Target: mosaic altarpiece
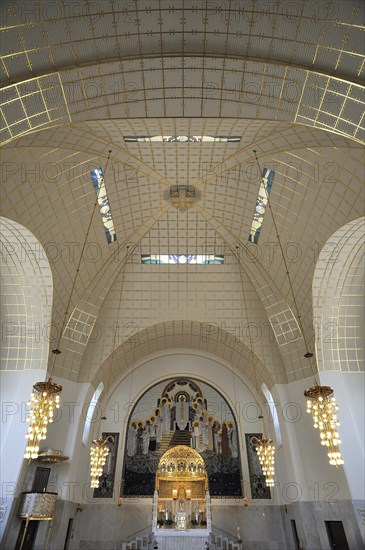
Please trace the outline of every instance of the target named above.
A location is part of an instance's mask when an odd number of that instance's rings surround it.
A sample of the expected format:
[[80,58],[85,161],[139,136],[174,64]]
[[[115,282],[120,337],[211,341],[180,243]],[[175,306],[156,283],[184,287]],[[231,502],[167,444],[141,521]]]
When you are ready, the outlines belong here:
[[130,418],[125,448],[121,496],[142,496],[149,497],[154,495],[156,475],[161,457],[170,448],[180,445],[187,445],[199,452],[203,459],[208,479],[210,496],[242,497],[241,468],[237,426],[232,412],[226,401],[216,390],[204,383],[197,383],[190,379],[180,378],[152,387],[137,403]]

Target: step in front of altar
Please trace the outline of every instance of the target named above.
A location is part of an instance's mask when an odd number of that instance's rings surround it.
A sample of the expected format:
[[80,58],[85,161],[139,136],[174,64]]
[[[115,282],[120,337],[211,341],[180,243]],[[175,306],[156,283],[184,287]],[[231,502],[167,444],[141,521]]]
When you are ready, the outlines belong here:
[[163,535],[161,537],[160,533],[159,535],[155,535],[155,539],[158,543],[158,550],[205,550],[206,547],[205,542],[209,540],[209,536],[205,534],[200,536],[184,534],[177,534],[173,536]]

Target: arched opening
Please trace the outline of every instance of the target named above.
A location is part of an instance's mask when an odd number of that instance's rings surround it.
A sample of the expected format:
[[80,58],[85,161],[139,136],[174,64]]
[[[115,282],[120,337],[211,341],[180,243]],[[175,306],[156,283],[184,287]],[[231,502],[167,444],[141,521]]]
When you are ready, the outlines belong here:
[[358,372],[363,371],[364,357],[363,337],[365,324],[363,307],[364,297],[364,244],[363,240],[365,218],[358,218],[343,226],[330,237],[323,247],[319,255],[313,278],[313,309],[314,325],[316,332],[316,346],[318,367],[319,371]]
[[178,445],[166,451],[160,460],[156,477],[156,486],[154,500],[153,528],[155,532],[172,531],[207,530],[210,519],[210,505],[208,487],[208,478],[203,457],[196,450],[184,445]]
[[321,383],[333,387],[340,410],[341,424],[339,428],[342,454],[345,462],[344,469],[353,500],[364,500],[365,474],[363,466],[365,456],[364,441],[365,434],[364,381],[364,351],[363,338],[365,322],[364,315],[364,223],[364,217],[349,222],[335,232],[324,245],[319,255],[313,279],[313,316],[316,335],[316,354]]
[[[0,375],[0,397],[3,404],[3,412],[1,432],[1,459],[0,477],[13,489],[5,494],[2,501],[4,515],[0,524],[0,536],[6,524],[12,501],[21,486],[19,482],[23,461],[22,452],[26,445],[25,435],[28,426],[25,420],[24,407],[28,401],[32,386],[37,380],[44,380],[46,373],[50,340],[53,282],[50,264],[45,251],[36,236],[24,226],[5,217],[0,217],[0,232],[1,248],[0,261],[1,267],[0,288],[1,340]],[[14,454],[14,449],[20,450]]]
[[199,454],[200,458],[203,462],[210,489],[210,494],[215,497],[242,497],[242,467],[240,457],[237,422],[234,414],[224,397],[211,386],[202,381],[197,382],[191,378],[178,377],[163,381],[149,388],[137,402],[130,416],[126,439],[122,485],[122,493],[124,497],[141,496],[153,496],[156,488],[156,477],[159,471],[161,459],[167,451],[183,446]]

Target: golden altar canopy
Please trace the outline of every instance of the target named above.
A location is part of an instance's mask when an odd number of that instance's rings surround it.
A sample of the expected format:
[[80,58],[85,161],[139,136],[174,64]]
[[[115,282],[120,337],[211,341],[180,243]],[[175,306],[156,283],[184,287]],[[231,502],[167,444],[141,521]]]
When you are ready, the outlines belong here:
[[207,481],[207,478],[204,461],[200,454],[194,449],[190,447],[182,445],[178,445],[166,451],[160,460],[157,475],[157,483],[162,480],[167,480],[171,481],[176,480],[199,481],[203,480]]

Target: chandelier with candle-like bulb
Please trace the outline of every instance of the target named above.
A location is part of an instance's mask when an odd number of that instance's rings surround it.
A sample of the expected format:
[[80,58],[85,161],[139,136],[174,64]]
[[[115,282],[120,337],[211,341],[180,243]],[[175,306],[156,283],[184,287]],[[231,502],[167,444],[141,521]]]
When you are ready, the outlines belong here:
[[93,440],[92,445],[90,451],[91,484],[90,485],[91,488],[99,488],[100,479],[99,479],[103,472],[104,465],[105,465],[107,456],[110,450],[107,444],[109,442],[114,443],[114,436],[108,436],[106,437],[102,437],[96,440]]
[[250,441],[256,447],[256,451],[261,465],[262,472],[265,478],[265,482],[268,487],[274,487],[274,476],[275,472],[274,468],[275,456],[275,447],[272,440],[265,437],[259,439],[256,437],[252,437]]
[[48,424],[52,422],[55,408],[59,408],[59,396],[62,390],[62,386],[51,382],[50,378],[48,382],[39,382],[35,384],[28,404],[31,408],[26,420],[30,423],[26,437],[28,443],[24,454],[24,458],[29,459],[36,459],[38,456],[40,441],[46,439],[47,428]]
[[340,451],[339,446],[341,442],[337,429],[340,424],[337,415],[339,408],[336,403],[332,388],[328,386],[321,386],[317,385],[303,392],[307,400],[307,412],[312,414],[315,429],[319,429],[322,445],[327,447],[329,462],[332,465],[338,466],[344,464]]

